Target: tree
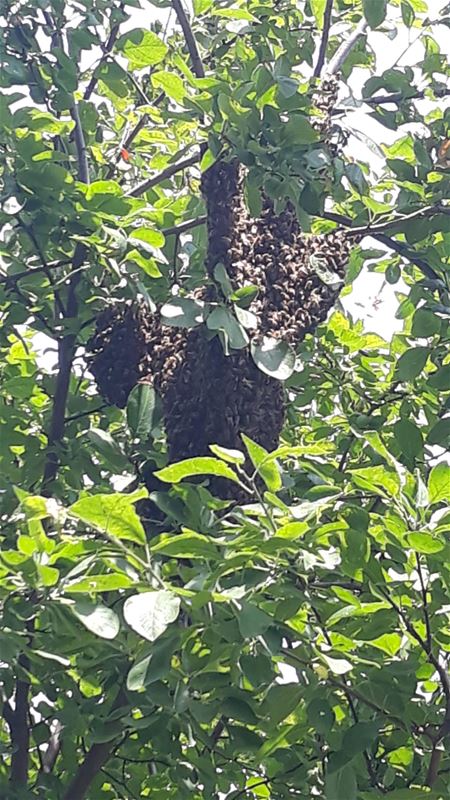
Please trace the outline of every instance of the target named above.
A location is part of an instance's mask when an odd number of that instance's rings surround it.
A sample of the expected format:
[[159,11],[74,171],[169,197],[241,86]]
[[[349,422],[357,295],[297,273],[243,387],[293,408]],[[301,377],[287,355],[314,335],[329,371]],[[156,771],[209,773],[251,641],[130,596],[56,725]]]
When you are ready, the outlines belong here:
[[[0,309],[1,385],[0,684],[2,695],[0,794],[9,800],[36,797],[69,800],[120,798],[287,798],[433,800],[450,798],[450,704],[448,599],[450,587],[450,391],[449,154],[446,61],[438,42],[450,24],[449,7],[434,12],[421,0],[247,2],[194,0],[192,14],[177,0],[155,0],[141,12],[139,2],[30,2],[2,4],[1,135],[2,171]],[[403,329],[388,341],[367,331],[339,306],[324,320],[331,305],[368,269],[384,274],[387,284],[395,286]],[[381,161],[364,162],[350,115],[355,107],[396,135],[389,146],[367,141]],[[411,43],[419,35],[424,54],[414,68],[398,63],[379,74],[373,47],[391,47],[405,34]],[[263,246],[247,250],[240,273],[229,239],[217,227],[225,223],[242,237],[256,230]],[[281,286],[254,255],[267,256],[269,238],[277,254],[271,262]],[[174,383],[178,357],[195,366],[190,377]],[[40,351],[42,340],[57,352],[54,369]],[[199,443],[191,420],[212,437]],[[229,195],[222,189],[234,169]]]

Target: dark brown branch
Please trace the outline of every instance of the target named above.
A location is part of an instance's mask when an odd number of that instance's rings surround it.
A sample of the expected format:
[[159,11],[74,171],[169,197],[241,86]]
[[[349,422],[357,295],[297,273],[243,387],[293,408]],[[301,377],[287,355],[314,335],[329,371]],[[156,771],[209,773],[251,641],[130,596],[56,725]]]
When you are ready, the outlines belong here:
[[194,73],[197,78],[205,78],[205,73],[204,68],[190,24],[180,0],[172,0],[172,6],[176,14],[179,23],[182,29],[192,64],[192,68]]
[[[416,99],[424,99],[426,96],[426,89],[422,90],[418,90],[412,94],[406,96],[401,92],[396,92],[389,94],[375,95],[368,98],[361,98],[361,101],[366,104],[372,106],[388,104],[390,103],[397,104],[403,101],[407,102]],[[450,96],[450,89],[442,88],[431,89],[436,97],[443,97]]]
[[48,774],[52,772],[61,748],[61,740],[63,727],[59,721],[57,721],[54,732],[51,734],[46,751],[42,754],[42,772]]
[[161,231],[166,237],[170,235],[178,235],[196,227],[200,226],[206,223],[206,215],[192,220],[188,220],[177,225],[166,228]]
[[450,675],[446,666],[442,665],[432,649],[432,642],[423,639],[421,635],[416,630],[401,607],[391,598],[388,592],[382,591],[383,596],[396,611],[399,617],[402,621],[407,631],[410,635],[419,645],[427,657],[428,660],[434,667],[439,676],[442,690],[445,700],[445,715],[444,720],[438,732],[436,740],[436,744],[444,738],[450,731]]
[[28,269],[9,275],[0,275],[0,284],[4,284],[8,285],[9,283],[14,284],[23,279],[31,277],[35,274],[42,273],[46,274],[48,270],[57,269],[72,262],[69,259],[47,263],[45,266],[41,265],[37,267],[31,267]]
[[176,163],[170,165],[161,172],[151,178],[147,179],[132,189],[128,194],[128,196],[135,197],[139,197],[151,188],[169,178],[176,173],[196,164],[200,161],[201,154],[199,153]]
[[[83,98],[85,101],[89,100],[97,85],[98,81],[98,71],[112,50],[117,39],[121,23],[119,22],[112,26],[108,39],[103,49],[103,53],[98,64],[93,73],[85,90]],[[120,10],[123,10],[123,4],[120,4]]]
[[348,56],[361,35],[365,34],[367,26],[366,19],[362,19],[358,25],[342,44],[331,59],[326,68],[325,74],[329,76],[335,75],[340,69],[345,60]]
[[[116,736],[109,741],[93,744],[80,765],[66,791],[63,796],[63,800],[84,800],[91,784],[98,773],[107,762],[117,744],[119,736]],[[127,704],[127,700],[125,692],[121,687],[111,709],[114,711]]]
[[89,170],[87,156],[87,150],[85,142],[84,135],[79,115],[78,105],[75,100],[70,111],[73,120],[75,124],[74,133],[74,137],[77,154],[78,166],[78,179],[85,184],[89,183]]
[[[26,786],[28,778],[30,731],[28,713],[29,715],[29,703],[28,698],[30,683],[25,677],[18,677],[16,681],[15,690],[15,706],[11,716],[10,726],[11,742],[13,750],[11,760],[10,781],[13,787]],[[18,660],[19,670],[27,672],[29,669],[29,660],[23,653]]]
[[320,45],[317,62],[313,73],[313,77],[318,78],[320,75],[325,62],[326,53],[328,42],[332,16],[333,4],[333,0],[327,0],[324,11],[322,35]]
[[372,234],[377,241],[379,241],[405,258],[418,267],[425,276],[433,280],[439,279],[439,275],[429,266],[427,262],[410,249],[404,244],[384,234]]
[[42,262],[42,268],[48,280],[54,291],[55,306],[58,312],[62,316],[64,316],[65,310],[58,292],[55,287],[53,277],[49,269],[43,252],[35,235],[31,225],[27,225],[22,219],[19,214],[17,218],[19,226],[23,229],[29,238]]
[[[48,438],[48,453],[44,469],[43,484],[42,492],[44,496],[49,494],[50,486],[57,474],[59,463],[57,448],[63,439],[65,424],[65,411],[69,389],[72,366],[76,345],[76,335],[71,332],[58,341],[58,371]],[[66,307],[65,320],[75,320],[78,312],[78,303],[76,292],[81,276],[79,269],[84,261],[87,251],[85,246],[79,243],[76,246],[72,264],[73,273],[70,280]]]
[[427,594],[427,589],[425,585],[419,554],[416,553],[416,562],[420,585],[421,587],[422,603],[423,613],[426,631],[426,641],[430,651],[432,647],[432,636],[430,618],[428,607]]
[[[65,411],[69,389],[72,365],[76,347],[76,334],[70,332],[58,341],[58,370],[50,426],[48,434],[48,451],[44,468],[42,495],[50,495],[50,486],[56,477],[59,465],[57,449],[63,439],[65,424]],[[77,288],[83,274],[80,268],[83,264],[87,254],[87,249],[85,245],[78,242],[75,247],[70,278],[69,279],[64,321],[75,321],[78,311]],[[73,97],[73,104],[70,111],[75,124],[74,137],[77,156],[78,181],[89,184],[89,169],[85,139],[76,101]],[[49,22],[56,28],[50,15],[47,15]]]
[[106,403],[96,408],[92,409],[69,416],[64,419],[66,424],[70,422],[75,421],[84,417],[97,413],[101,411],[105,408],[110,407]]
[[66,792],[63,796],[63,800],[84,800],[91,784],[98,773],[107,762],[114,746],[115,740],[94,744],[87,754]]

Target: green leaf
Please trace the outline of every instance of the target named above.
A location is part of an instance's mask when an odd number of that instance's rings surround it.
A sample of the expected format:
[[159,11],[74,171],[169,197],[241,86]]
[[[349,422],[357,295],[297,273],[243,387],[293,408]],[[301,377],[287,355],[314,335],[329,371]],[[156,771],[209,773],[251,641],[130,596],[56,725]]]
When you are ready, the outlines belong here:
[[82,598],[69,605],[70,609],[89,631],[102,638],[107,639],[114,639],[120,631],[120,621],[118,616],[114,610],[102,604],[97,604],[90,601],[88,599]]
[[444,448],[447,447],[450,442],[450,417],[439,420],[432,428],[427,437],[427,442],[432,445],[437,445]]
[[308,523],[304,522],[290,522],[280,527],[276,532],[276,536],[284,539],[294,540],[305,534],[309,529]]
[[371,28],[374,29],[378,27],[384,20],[386,16],[387,6],[387,0],[363,0],[363,10],[364,16]]
[[233,449],[225,448],[219,445],[212,444],[208,447],[213,453],[214,455],[223,460],[237,465],[241,465],[245,463],[245,455],[241,451]]
[[285,123],[281,132],[281,139],[285,145],[304,145],[311,144],[317,141],[318,137],[319,136],[306,116],[302,114],[293,114],[288,122]]
[[188,459],[182,461],[164,468],[154,473],[161,481],[172,483],[177,483],[186,478],[198,475],[209,475],[227,478],[235,482],[239,482],[238,476],[233,470],[218,459],[210,457],[197,457]]
[[157,397],[154,388],[148,384],[139,384],[133,388],[128,398],[126,410],[128,424],[130,429],[135,437],[143,440],[147,439],[154,428],[157,421]]
[[101,429],[92,428],[87,432],[87,437],[96,452],[102,456],[106,463],[107,468],[116,473],[122,473],[130,466],[128,459],[118,443],[115,441],[110,433]]
[[357,783],[354,771],[350,765],[345,765],[342,769],[327,775],[325,785],[325,796],[326,800],[357,800]]
[[169,639],[157,641],[152,648],[152,652],[146,657],[136,662],[128,672],[126,685],[129,691],[140,691],[164,677],[168,674],[170,670],[172,657],[177,640],[177,637],[170,637]]
[[173,297],[170,301],[164,304],[161,309],[161,316],[163,324],[170,326],[177,326],[189,328],[196,327],[204,321],[205,306],[204,302],[184,297]]
[[275,459],[269,459],[269,453],[262,447],[244,434],[240,434],[245,445],[251,461],[257,472],[261,477],[270,491],[275,492],[279,490],[282,485],[281,476]]
[[440,368],[430,376],[428,382],[431,387],[438,390],[443,391],[450,390],[450,364],[446,364]]
[[373,746],[373,743],[377,736],[381,723],[375,720],[370,722],[359,722],[355,724],[344,733],[342,748],[349,761],[356,755]]
[[130,241],[136,244],[140,242],[143,242],[149,245],[153,248],[159,248],[163,246],[165,242],[164,234],[158,230],[147,227],[140,227],[132,230],[129,237]]
[[439,317],[430,310],[420,308],[415,313],[413,317],[411,332],[413,336],[420,338],[425,338],[440,332],[441,325],[441,321]]
[[100,494],[83,497],[68,508],[70,514],[91,526],[116,538],[129,540],[142,544],[146,542],[145,532],[141,522],[135,510],[133,503],[147,496],[147,490],[143,489],[132,494]]
[[315,18],[318,28],[322,29],[324,17],[324,12],[326,4],[326,0],[310,0],[310,4],[312,12]]
[[262,710],[265,716],[269,716],[272,726],[276,726],[281,722],[296,709],[303,698],[303,694],[301,689],[297,684],[287,683],[289,684],[277,685],[271,687],[263,703]]
[[[351,163],[345,166],[345,174],[351,184],[361,195],[365,195],[369,194],[369,187],[365,178],[363,172],[361,168],[357,163]],[[382,2],[382,0],[377,0],[378,2]]]
[[179,615],[180,607],[180,598],[169,591],[160,590],[145,592],[131,596],[125,601],[123,609],[124,617],[129,626],[139,635],[149,641],[155,641]]
[[217,548],[214,544],[207,536],[188,530],[176,535],[172,534],[160,536],[158,542],[151,547],[152,552],[178,558],[189,558],[193,559],[218,558],[218,552]]
[[129,69],[133,70],[151,66],[161,62],[168,51],[167,47],[161,39],[152,31],[135,29],[122,36],[117,45],[124,54],[128,60],[128,65]]
[[212,310],[207,318],[206,323],[209,330],[217,330],[222,332],[226,336],[226,341],[232,349],[241,349],[247,345],[249,340],[247,334],[230,309],[223,306],[218,306]]
[[294,370],[296,360],[294,351],[286,342],[269,337],[264,337],[263,343],[259,344],[251,343],[251,353],[256,366],[264,373],[278,380],[287,380],[292,374]]
[[450,467],[446,462],[441,462],[432,468],[428,480],[428,486],[429,500],[430,504],[438,503],[442,501],[450,501]]
[[409,28],[411,28],[414,22],[415,18],[415,13],[413,8],[407,0],[401,0],[401,11],[402,19],[405,25]]
[[167,96],[175,100],[176,102],[181,103],[186,95],[185,87],[181,78],[176,73],[165,71],[160,71],[152,74],[151,79],[152,85],[163,90]]
[[323,653],[321,653],[321,657],[324,661],[331,672],[336,675],[343,675],[352,670],[352,664],[346,659],[340,659],[334,658]]
[[273,624],[273,619],[267,614],[252,603],[245,601],[239,601],[238,623],[241,634],[244,638],[254,638],[266,632],[269,627]]
[[412,380],[420,374],[424,368],[431,351],[429,347],[417,347],[409,349],[402,354],[399,359],[396,366],[396,373],[399,380],[406,381]]
[[423,453],[423,439],[422,434],[418,427],[412,422],[406,419],[401,419],[396,422],[393,428],[395,437],[404,455],[409,458],[414,458]]
[[297,93],[299,86],[299,82],[295,79],[290,77],[284,76],[279,76],[276,80],[277,85],[282,96],[286,98],[292,97]]
[[307,711],[307,715],[309,723],[318,733],[325,734],[329,733],[335,720],[335,715],[330,705],[326,700],[319,698],[315,698],[308,704]]
[[429,554],[433,554],[439,552],[445,548],[445,541],[433,536],[432,534],[426,533],[414,532],[409,534],[408,534],[406,538],[409,545],[415,550],[420,553]]

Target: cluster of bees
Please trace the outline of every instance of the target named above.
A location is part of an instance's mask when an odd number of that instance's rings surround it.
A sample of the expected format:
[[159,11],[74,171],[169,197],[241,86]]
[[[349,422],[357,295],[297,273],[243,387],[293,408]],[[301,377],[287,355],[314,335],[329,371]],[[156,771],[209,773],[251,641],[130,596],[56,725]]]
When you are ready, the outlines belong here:
[[[102,396],[110,403],[124,408],[131,389],[140,381],[151,382],[162,397],[170,462],[208,453],[210,444],[217,443],[229,448],[242,448],[240,433],[246,434],[270,451],[276,448],[284,421],[283,387],[280,382],[260,371],[253,361],[248,347],[226,354],[218,337],[207,338],[202,326],[189,330],[162,325],[158,312],[152,312],[143,301],[107,309],[97,319],[96,330],[90,342],[90,367]],[[256,321],[251,338],[274,337],[296,346],[325,319],[338,295],[352,244],[351,238],[340,232],[321,235],[302,235],[294,209],[288,204],[281,214],[275,214],[272,201],[264,196],[262,213],[258,219],[251,218],[244,201],[243,169],[236,159],[220,159],[203,175],[202,192],[206,202],[208,242],[206,266],[209,282],[202,297],[229,304],[214,276],[217,264],[224,266],[233,291],[246,286],[255,287],[249,307]],[[328,126],[334,90],[332,86],[324,95],[326,107],[317,125]],[[237,497],[235,489],[217,484],[214,488],[220,495]]]

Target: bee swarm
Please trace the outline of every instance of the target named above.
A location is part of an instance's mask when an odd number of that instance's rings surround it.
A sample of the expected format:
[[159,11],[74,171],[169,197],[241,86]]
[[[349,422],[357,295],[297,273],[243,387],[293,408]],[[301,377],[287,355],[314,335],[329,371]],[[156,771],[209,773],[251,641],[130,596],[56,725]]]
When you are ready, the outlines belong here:
[[[152,313],[143,302],[108,309],[98,316],[96,331],[90,342],[90,366],[101,393],[108,402],[124,407],[131,389],[142,379],[153,384],[163,399],[169,458],[171,462],[198,455],[208,454],[210,444],[217,443],[229,448],[241,448],[240,433],[245,433],[269,451],[277,446],[284,419],[282,383],[257,369],[247,348],[226,355],[217,336],[208,340],[202,327],[187,330],[163,325],[157,313]],[[206,269],[212,284],[207,291],[217,294],[219,290],[214,284],[214,269],[219,262],[225,267],[234,291],[250,284],[258,289],[249,307],[257,319],[256,340],[268,335],[295,346],[325,318],[337,298],[351,247],[350,237],[338,233],[310,236],[302,234],[294,210],[288,205],[281,214],[275,215],[271,201],[264,197],[262,213],[258,219],[251,218],[243,200],[243,173],[239,162],[219,160],[204,174],[202,188],[207,208],[208,247]],[[217,483],[212,487],[223,496],[238,497],[235,488]],[[337,280],[324,282],[319,275],[317,263],[324,265]]]

